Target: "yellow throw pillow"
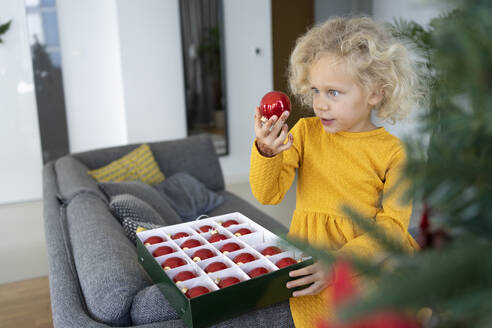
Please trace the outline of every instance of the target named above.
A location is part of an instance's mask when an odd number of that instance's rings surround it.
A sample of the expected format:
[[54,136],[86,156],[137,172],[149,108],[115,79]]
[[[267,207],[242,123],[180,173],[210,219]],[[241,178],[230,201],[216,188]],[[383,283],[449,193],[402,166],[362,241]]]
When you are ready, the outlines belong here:
[[157,184],[164,181],[165,177],[156,162],[152,152],[148,144],[142,144],[142,145],[121,158],[103,167],[93,170],[88,171],[89,175],[99,182],[110,182],[133,181],[138,180],[148,184]]
[[135,232],[137,233],[148,230],[149,229],[144,228],[140,226],[138,226]]

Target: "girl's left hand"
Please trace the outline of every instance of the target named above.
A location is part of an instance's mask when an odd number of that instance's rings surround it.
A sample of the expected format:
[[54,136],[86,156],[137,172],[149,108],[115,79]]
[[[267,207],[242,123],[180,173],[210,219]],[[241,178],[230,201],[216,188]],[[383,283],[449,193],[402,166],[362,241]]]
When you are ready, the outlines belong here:
[[330,270],[324,266],[319,262],[313,264],[297,270],[291,271],[289,274],[290,277],[295,277],[304,276],[304,277],[290,281],[286,284],[287,288],[292,288],[305,285],[312,283],[313,284],[304,289],[295,291],[292,295],[295,297],[309,295],[313,295],[317,294],[327,287],[328,283],[328,278],[330,275]]

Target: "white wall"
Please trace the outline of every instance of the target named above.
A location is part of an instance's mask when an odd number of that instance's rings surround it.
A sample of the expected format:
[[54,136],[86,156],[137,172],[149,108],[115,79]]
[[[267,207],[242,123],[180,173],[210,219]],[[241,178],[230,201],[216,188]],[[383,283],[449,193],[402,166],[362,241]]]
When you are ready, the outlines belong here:
[[70,151],[75,152],[124,144],[174,139],[186,136],[185,105],[178,0],[147,0],[143,1],[131,0],[57,0],[64,83],[70,146]]
[[[270,1],[262,0],[224,0],[226,78],[227,86],[227,112],[229,136],[229,146],[230,152],[229,156],[221,157],[220,161],[225,175],[226,183],[232,183],[248,181],[250,152],[252,143],[254,139],[254,112],[264,94],[273,89],[273,76],[271,28],[271,8]],[[260,55],[255,55],[254,50],[258,46],[261,50]]]
[[24,1],[2,1],[0,3],[0,23],[6,23],[9,19],[13,20],[10,30],[2,37],[4,43],[0,44],[0,179],[1,183],[0,194],[0,204],[31,200],[41,198],[41,178],[42,160],[33,75],[32,64],[29,46]]
[[128,143],[135,143],[157,141],[186,137],[186,125],[184,83],[179,9],[178,0],[169,1],[155,0],[116,0],[120,45]]
[[95,148],[106,147],[127,143],[126,119],[120,57],[116,4],[114,0],[83,0],[58,0],[57,4],[64,88],[65,94],[70,151],[75,152],[83,151]]

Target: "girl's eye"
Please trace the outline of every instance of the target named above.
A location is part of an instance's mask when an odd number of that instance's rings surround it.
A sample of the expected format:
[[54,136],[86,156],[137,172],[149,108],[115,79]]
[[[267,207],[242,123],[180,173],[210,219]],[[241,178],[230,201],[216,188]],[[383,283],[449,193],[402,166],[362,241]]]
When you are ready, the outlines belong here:
[[336,90],[329,90],[328,93],[329,95],[337,97],[335,96],[339,96],[340,92]]
[[314,88],[311,88],[313,94],[315,94],[319,93],[319,90],[318,89],[313,87]]

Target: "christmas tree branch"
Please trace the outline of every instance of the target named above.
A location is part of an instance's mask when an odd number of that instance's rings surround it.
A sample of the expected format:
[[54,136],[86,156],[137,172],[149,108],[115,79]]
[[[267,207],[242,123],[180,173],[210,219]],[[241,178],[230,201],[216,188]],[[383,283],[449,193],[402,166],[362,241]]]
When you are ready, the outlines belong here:
[[7,23],[0,25],[0,43],[3,43],[3,41],[1,37],[4,34],[8,31],[12,22],[12,20],[8,21]]

